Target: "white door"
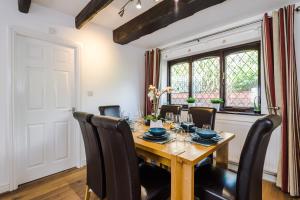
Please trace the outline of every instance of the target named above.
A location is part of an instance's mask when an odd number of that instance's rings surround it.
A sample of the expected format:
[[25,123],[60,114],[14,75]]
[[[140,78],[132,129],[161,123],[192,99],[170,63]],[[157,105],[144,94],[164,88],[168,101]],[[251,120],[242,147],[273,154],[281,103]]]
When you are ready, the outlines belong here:
[[75,104],[75,92],[74,88],[75,84],[75,49],[68,47],[55,44],[40,40],[18,35],[15,40],[15,49],[14,90],[14,129],[16,142],[17,168],[17,184],[21,184],[27,182],[61,171],[75,166],[75,134],[74,121],[72,117],[72,108]]

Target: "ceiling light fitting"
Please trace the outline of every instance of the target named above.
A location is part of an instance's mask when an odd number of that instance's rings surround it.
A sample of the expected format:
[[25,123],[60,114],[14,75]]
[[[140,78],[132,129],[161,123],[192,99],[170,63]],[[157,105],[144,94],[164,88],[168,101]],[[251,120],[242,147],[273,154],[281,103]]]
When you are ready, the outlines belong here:
[[[119,17],[123,17],[125,13],[125,11],[127,7],[130,3],[135,1],[135,0],[128,0],[121,8],[119,12],[117,13],[121,16]],[[143,8],[142,7],[142,3],[141,0],[136,0],[136,8],[139,9]],[[155,2],[159,2],[161,0],[152,0]]]

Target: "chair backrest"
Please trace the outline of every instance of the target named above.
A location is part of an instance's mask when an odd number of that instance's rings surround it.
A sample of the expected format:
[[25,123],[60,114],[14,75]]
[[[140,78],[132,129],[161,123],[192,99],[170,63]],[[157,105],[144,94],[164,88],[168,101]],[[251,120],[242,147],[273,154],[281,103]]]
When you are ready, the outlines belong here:
[[141,200],[141,188],[139,176],[139,172],[136,152],[133,138],[131,130],[127,122],[124,120],[117,118],[110,117],[104,116],[94,116],[92,119],[92,124],[97,127],[97,128],[102,146],[106,176],[107,199],[112,200]]
[[201,128],[205,124],[210,124],[212,130],[214,130],[215,126],[216,111],[218,111],[214,108],[206,107],[190,107],[189,109],[189,113],[191,114],[193,118],[193,122],[194,122],[196,127]]
[[160,111],[160,116],[163,118],[165,118],[167,112],[170,112],[174,114],[175,115],[179,115],[181,114],[182,106],[180,105],[162,105]]
[[241,153],[238,171],[237,180],[237,199],[244,200],[262,200],[262,182],[263,168],[267,149],[272,132],[281,124],[281,117],[277,115],[270,115],[263,118],[257,120],[252,126],[248,134],[244,145]]
[[120,117],[120,106],[118,105],[108,105],[106,106],[99,106],[100,115],[115,117]]
[[87,167],[87,184],[99,198],[104,199],[106,195],[106,191],[105,174],[104,167],[102,150],[99,136],[97,131],[95,127],[91,123],[92,114],[81,112],[76,112],[73,114],[74,118],[78,120],[83,138],[85,148]]

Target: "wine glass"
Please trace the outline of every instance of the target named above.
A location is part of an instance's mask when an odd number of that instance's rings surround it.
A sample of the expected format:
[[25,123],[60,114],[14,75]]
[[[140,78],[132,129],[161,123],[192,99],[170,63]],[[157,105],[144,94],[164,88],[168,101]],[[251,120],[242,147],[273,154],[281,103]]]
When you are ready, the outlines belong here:
[[133,120],[136,122],[140,123],[141,122],[142,124],[143,118],[143,112],[140,110],[136,111],[133,115]]
[[181,116],[179,114],[175,114],[174,117],[175,129],[177,129],[181,128]]
[[132,120],[134,120],[131,122],[135,125],[132,126],[134,126],[134,130],[138,131],[138,129],[139,131],[141,127],[140,127],[143,123],[144,121],[143,116],[143,112],[141,110],[137,110],[139,111],[134,112]]
[[127,112],[128,111],[122,110],[120,114],[122,119],[129,120],[129,113]]
[[172,124],[174,120],[174,114],[171,112],[167,112],[165,116],[165,123],[167,124],[168,128],[166,129],[171,129],[172,128]]
[[193,124],[193,119],[192,114],[189,113],[187,116],[187,120],[188,124]]
[[[176,131],[176,140],[177,140],[184,143],[185,146],[187,139],[189,135],[189,132],[185,130],[182,128],[180,128],[180,129]],[[177,137],[177,134],[179,134],[179,137]]]
[[172,124],[174,120],[174,114],[171,112],[167,112],[165,118],[165,122],[169,124]]

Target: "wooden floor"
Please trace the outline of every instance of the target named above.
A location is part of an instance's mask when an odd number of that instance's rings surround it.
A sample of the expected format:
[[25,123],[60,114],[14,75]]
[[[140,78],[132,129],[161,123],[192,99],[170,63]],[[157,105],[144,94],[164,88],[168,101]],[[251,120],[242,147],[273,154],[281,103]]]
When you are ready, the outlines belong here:
[[[73,169],[50,176],[45,178],[22,185],[16,191],[0,195],[0,200],[77,200],[84,199],[84,193],[86,178],[85,168],[80,169]],[[293,200],[297,198],[291,198],[284,194],[270,182],[263,182],[263,200]],[[90,200],[98,200],[93,194]]]

